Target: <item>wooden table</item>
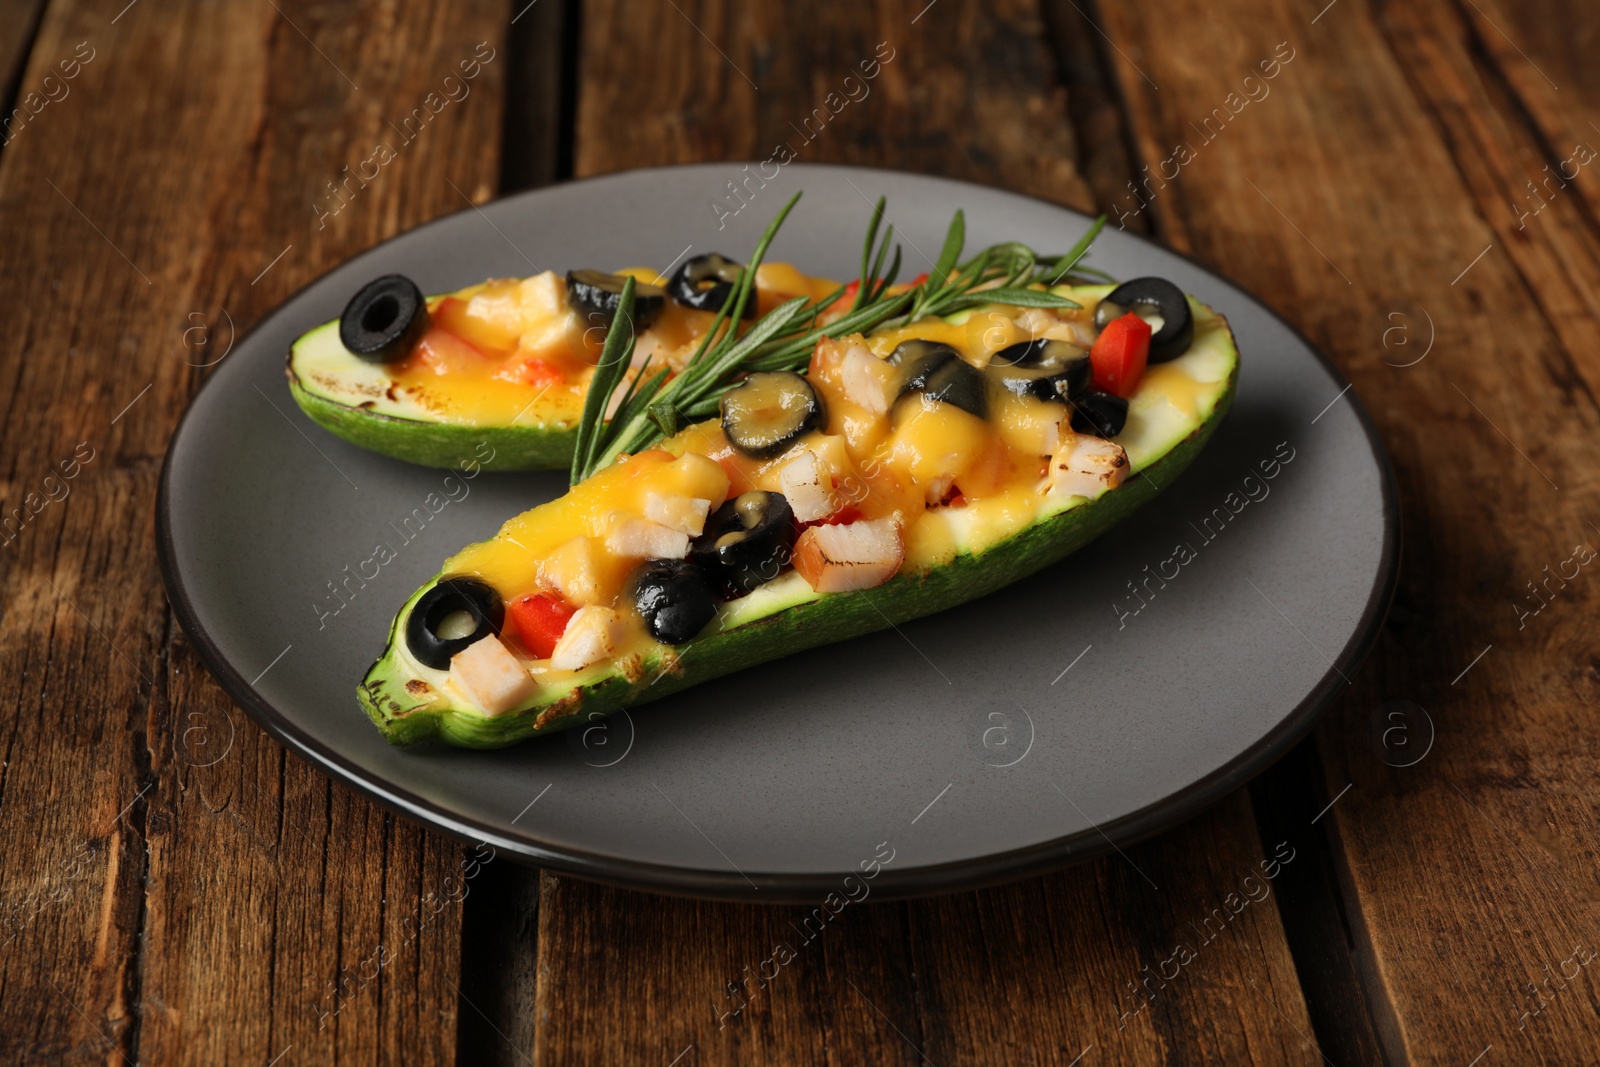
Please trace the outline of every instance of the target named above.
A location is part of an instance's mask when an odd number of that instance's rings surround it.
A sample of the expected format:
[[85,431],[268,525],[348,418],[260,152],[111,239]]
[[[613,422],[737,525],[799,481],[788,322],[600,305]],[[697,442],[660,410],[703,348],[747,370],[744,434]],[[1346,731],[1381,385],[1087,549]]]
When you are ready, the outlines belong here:
[[[1600,8],[1570,0],[1533,7],[1502,0],[1177,0],[1169,5],[957,0],[751,5],[678,0],[457,4],[0,0],[0,80],[10,121],[0,153],[0,267],[7,307],[0,368],[0,679],[0,1059],[20,1062],[712,1064],[1575,1063],[1600,1059],[1595,773],[1600,680],[1597,470],[1600,374],[1600,64]],[[289,757],[225,698],[173,621],[156,568],[152,515],[158,470],[173,425],[229,340],[328,267],[394,233],[505,191],[648,164],[767,157],[783,141],[802,159],[880,165],[973,179],[1111,215],[1252,287],[1312,338],[1352,380],[1389,445],[1402,489],[1406,540],[1402,588],[1376,651],[1314,737],[1253,786],[1128,854],[1159,890],[1117,856],[991,891],[850,909],[811,954],[733,1016],[723,985],[769,954],[787,910],[699,903],[617,891],[495,862],[393,816]],[[1260,861],[1294,854],[1263,899],[1177,969],[1172,954]],[[346,182],[412,116],[415,134],[368,180]],[[467,867],[465,899],[442,890]],[[876,56],[876,78],[845,80]]]

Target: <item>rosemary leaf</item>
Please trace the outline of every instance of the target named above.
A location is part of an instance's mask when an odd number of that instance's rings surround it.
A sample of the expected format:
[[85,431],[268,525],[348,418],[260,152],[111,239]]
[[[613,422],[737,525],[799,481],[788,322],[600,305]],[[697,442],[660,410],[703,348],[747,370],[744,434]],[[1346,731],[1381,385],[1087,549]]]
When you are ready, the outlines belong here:
[[965,227],[964,212],[958,209],[952,218],[943,247],[933,269],[929,274],[928,287],[929,294],[934,293],[945,286],[951,271],[955,266],[965,245]]
[[1106,224],[1107,216],[1101,214],[1070,251],[1052,265],[1052,276],[1048,284],[1054,285],[1071,271],[1086,253]]
[[1076,308],[1082,306],[1070,299],[1044,290],[997,287],[997,288],[976,290],[959,299],[974,302],[970,306],[981,304],[999,304],[1035,308]]
[[867,298],[873,275],[870,266],[878,229],[887,198],[880,196],[869,221],[862,253],[860,272],[856,296],[851,310],[859,310]]
[[575,484],[591,472],[592,458],[602,435],[606,406],[630,363],[634,344],[633,317],[636,281],[630,276],[625,280],[617,309],[608,330],[599,361],[586,394],[584,409],[580,420],[571,471],[571,481]]

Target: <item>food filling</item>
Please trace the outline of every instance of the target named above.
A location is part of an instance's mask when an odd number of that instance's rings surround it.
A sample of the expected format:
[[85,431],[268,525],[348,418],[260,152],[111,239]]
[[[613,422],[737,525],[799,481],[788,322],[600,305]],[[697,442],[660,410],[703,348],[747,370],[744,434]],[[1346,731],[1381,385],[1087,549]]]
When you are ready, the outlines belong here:
[[[541,693],[590,683],[610,671],[638,680],[647,664],[669,664],[695,639],[810,599],[873,588],[986,549],[1042,520],[1116,489],[1146,457],[1164,454],[1221,395],[1230,362],[1209,339],[1227,332],[1222,320],[1157,278],[1136,285],[1057,290],[1084,306],[1050,309],[992,305],[879,333],[819,340],[804,374],[776,371],[753,373],[722,397],[720,417],[695,423],[645,451],[620,458],[558,498],[509,521],[494,539],[464,549],[411,608],[404,645],[416,674],[450,691],[453,701],[495,716],[528,706]],[[668,295],[657,308],[639,343],[688,344],[691,312]],[[480,297],[492,306],[496,285],[550,287],[549,275],[519,283],[494,283],[438,316],[451,322]],[[683,281],[706,293],[722,283],[712,263]],[[515,350],[530,360],[546,358],[523,332]],[[788,284],[813,284],[794,273]]]
[[[714,253],[690,258],[668,278],[644,267],[614,273],[585,268],[560,275],[550,270],[524,279],[496,279],[443,296],[424,298],[413,282],[396,274],[375,280],[355,296],[338,323],[310,333],[297,347],[295,371],[317,393],[376,413],[417,420],[474,425],[573,425],[579,421],[586,393],[628,275],[637,280],[632,326],[636,335],[633,365],[678,370],[690,359],[733,291],[744,266]],[[798,295],[815,301],[842,290],[836,283],[805,275],[787,264],[760,264],[744,322]]]

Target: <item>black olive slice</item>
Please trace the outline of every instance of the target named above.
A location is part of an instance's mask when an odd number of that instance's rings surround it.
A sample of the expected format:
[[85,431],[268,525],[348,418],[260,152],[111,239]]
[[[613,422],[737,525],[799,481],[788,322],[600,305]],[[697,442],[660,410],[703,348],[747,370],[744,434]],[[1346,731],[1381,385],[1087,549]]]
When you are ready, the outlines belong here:
[[901,368],[903,375],[895,403],[914,395],[929,401],[951,404],[980,418],[986,417],[987,399],[983,373],[963,359],[952,347],[938,343],[912,339],[897,347],[889,358],[890,363]]
[[740,452],[753,458],[770,458],[783,452],[794,440],[825,422],[825,413],[820,399],[806,378],[792,372],[755,372],[722,396],[721,403],[721,425],[730,443]]
[[995,353],[989,365],[989,373],[1001,387],[1018,396],[1032,396],[1040,399],[1069,401],[1087,392],[1092,382],[1092,365],[1088,353],[1066,341],[1039,338],[1009,346]]
[[1194,326],[1192,314],[1185,294],[1174,283],[1158,277],[1145,277],[1132,280],[1117,287],[1104,298],[1096,309],[1095,324],[1101,330],[1111,321],[1131,311],[1148,320],[1159,319],[1159,325],[1152,334],[1149,351],[1149,362],[1158,363],[1173,359],[1187,351],[1193,339]]
[[634,575],[631,581],[635,606],[652,638],[674,646],[684,644],[700,633],[715,615],[720,597],[703,569],[692,561],[659,559],[646,562]]
[[1126,423],[1129,405],[1126,399],[1102,392],[1090,392],[1072,401],[1071,427],[1074,432],[1088,434],[1108,439],[1113,438],[1122,432]]
[[347,304],[340,318],[339,333],[345,349],[367,361],[377,363],[391,363],[405,357],[420,340],[429,327],[430,319],[424,296],[416,284],[405,276],[394,274],[377,278],[358,291]]
[[[717,253],[708,253],[688,259],[673,275],[667,286],[668,293],[676,302],[693,309],[717,313],[731,300],[744,269],[743,265]],[[756,303],[753,291],[747,303],[742,317],[749,318],[756,314]]]
[[795,535],[795,523],[792,508],[781,493],[756,490],[743,494],[726,502],[709,516],[702,533],[691,544],[690,558],[715,579],[738,593],[748,592],[773,579],[789,564]]
[[484,581],[471,577],[450,577],[440,581],[420,598],[412,608],[406,624],[407,647],[419,662],[433,669],[449,670],[451,657],[489,634],[499,632],[504,622],[504,605],[499,593]]
[[1045,338],[1041,337],[1013,344],[996,352],[991,358],[991,365],[998,365],[1060,369],[1087,354],[1082,349],[1068,341]]
[[[566,282],[567,303],[590,324],[609,326],[618,308],[626,277],[591,269],[568,271]],[[662,287],[636,280],[633,325],[636,333],[649,327],[665,307],[666,292]]]

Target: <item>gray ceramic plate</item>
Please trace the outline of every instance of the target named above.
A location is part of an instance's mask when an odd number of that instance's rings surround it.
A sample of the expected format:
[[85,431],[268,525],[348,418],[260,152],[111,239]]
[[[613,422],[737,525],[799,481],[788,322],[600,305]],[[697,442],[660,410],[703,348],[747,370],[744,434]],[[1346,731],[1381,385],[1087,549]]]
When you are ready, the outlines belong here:
[[[284,355],[297,334],[338,315],[350,294],[373,276],[399,270],[431,292],[537,269],[672,263],[689,250],[745,256],[783,198],[806,191],[771,253],[821,275],[853,277],[872,200],[886,193],[910,274],[927,268],[955,208],[966,210],[970,248],[1013,238],[1059,253],[1089,224],[1082,215],[1007,192],[918,175],[790,164],[737,213],[726,183],[742,172],[727,164],[632,172],[521,195],[433,222],[354,259],[295,296],[231,350],[194,401],[170,445],[158,508],[164,578],[185,630],[234,699],[272,734],[315,766],[416,820],[557,871],[668,892],[769,901],[819,899],[876,857],[875,896],[912,895],[991,883],[1081,860],[1181,821],[1262,771],[1305,733],[1355,670],[1384,614],[1396,575],[1398,524],[1389,460],[1346,382],[1300,336],[1252,297],[1184,258],[1112,229],[1099,238],[1090,262],[1116,276],[1164,275],[1229,317],[1243,357],[1235,409],[1188,474],[1110,536],[1024,584],[941,615],[747,671],[589,728],[496,752],[390,748],[359,710],[354,688],[383,645],[394,609],[458,547],[491,535],[505,518],[563,491],[562,475],[484,475],[468,483],[355,449],[301,417],[284,384]],[[329,593],[382,543],[398,555],[342,604]],[[446,505],[406,525],[431,493]],[[1184,566],[1169,562],[1181,543],[1194,555]]]

